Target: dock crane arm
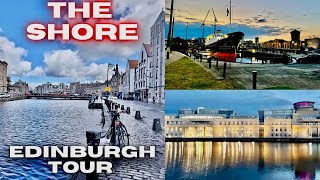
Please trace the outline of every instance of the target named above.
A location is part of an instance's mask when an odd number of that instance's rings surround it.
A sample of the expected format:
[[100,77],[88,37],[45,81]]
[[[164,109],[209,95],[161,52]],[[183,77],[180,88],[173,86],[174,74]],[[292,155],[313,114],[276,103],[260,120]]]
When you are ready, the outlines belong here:
[[214,16],[214,34],[216,34],[217,18],[213,9],[212,7],[212,11]]
[[205,23],[209,14],[211,9],[209,9],[203,22],[201,26],[203,29],[203,31],[202,36],[204,40],[204,33]]

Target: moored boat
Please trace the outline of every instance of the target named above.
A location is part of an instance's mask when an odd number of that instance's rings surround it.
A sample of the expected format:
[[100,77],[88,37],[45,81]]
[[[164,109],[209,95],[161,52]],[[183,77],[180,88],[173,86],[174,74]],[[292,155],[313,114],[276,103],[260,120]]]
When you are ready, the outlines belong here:
[[236,54],[238,46],[240,42],[244,37],[244,33],[242,32],[235,32],[228,34],[222,35],[220,31],[217,35],[211,35],[207,37],[206,42],[206,48],[210,50],[212,59],[213,58],[218,59],[224,61],[232,62],[236,62],[237,54]]

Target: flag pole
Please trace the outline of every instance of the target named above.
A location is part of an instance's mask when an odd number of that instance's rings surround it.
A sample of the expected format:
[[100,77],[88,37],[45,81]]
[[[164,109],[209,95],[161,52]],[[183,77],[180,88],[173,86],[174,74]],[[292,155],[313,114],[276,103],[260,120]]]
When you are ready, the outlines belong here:
[[230,1],[230,9],[229,7],[230,11],[230,18],[229,16],[230,20],[229,29],[229,33],[231,33],[231,25],[232,21],[231,23],[232,19],[232,7],[231,2],[232,4],[231,0]]

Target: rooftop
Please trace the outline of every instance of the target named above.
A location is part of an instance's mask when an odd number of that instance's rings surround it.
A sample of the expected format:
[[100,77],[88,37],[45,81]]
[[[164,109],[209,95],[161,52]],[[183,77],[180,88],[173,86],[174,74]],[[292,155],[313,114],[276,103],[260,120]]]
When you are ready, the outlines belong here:
[[130,69],[134,69],[138,66],[139,60],[128,60],[128,62]]

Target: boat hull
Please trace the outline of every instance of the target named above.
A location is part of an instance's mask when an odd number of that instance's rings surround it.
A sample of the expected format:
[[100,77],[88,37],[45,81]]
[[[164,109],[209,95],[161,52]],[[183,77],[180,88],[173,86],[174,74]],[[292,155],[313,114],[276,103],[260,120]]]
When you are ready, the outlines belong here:
[[228,34],[227,33],[227,37],[207,46],[208,50],[209,48],[211,53],[211,58],[218,59],[222,61],[235,62],[236,62],[236,57],[237,57],[236,53],[238,46],[240,42],[244,37],[244,33],[240,32],[236,32]]

